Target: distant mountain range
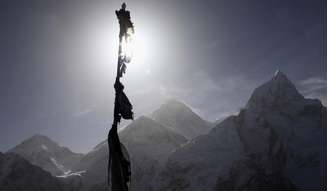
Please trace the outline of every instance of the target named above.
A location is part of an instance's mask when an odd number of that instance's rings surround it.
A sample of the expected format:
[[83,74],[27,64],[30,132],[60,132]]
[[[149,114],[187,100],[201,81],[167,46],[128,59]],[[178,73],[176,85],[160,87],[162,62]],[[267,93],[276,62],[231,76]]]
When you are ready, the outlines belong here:
[[[232,191],[283,190],[314,191],[325,190],[326,172],[326,108],[317,100],[304,98],[297,90],[290,80],[281,72],[277,72],[270,81],[256,88],[246,105],[237,115],[228,117],[214,127],[212,123],[205,121],[183,103],[176,100],[170,100],[165,103],[149,117],[142,116],[134,121],[119,133],[122,142],[128,150],[132,161],[132,191],[182,191],[221,190]],[[16,161],[17,165],[29,166],[28,168],[37,169],[35,174],[40,181],[30,180],[27,174],[23,169],[18,175],[7,176],[6,170],[0,171],[0,185],[7,190],[23,190],[9,185],[21,184],[27,187],[29,182],[36,189],[43,185],[43,181],[50,182],[51,189],[44,188],[40,190],[59,190],[67,189],[85,191],[106,190],[108,150],[107,139],[100,143],[91,151],[85,155],[72,152],[68,148],[62,147],[45,136],[37,135],[24,141],[4,154],[0,154],[0,170],[11,164],[6,161]],[[3,160],[1,157],[10,157],[16,160]],[[15,182],[16,179],[23,179],[24,181]]]

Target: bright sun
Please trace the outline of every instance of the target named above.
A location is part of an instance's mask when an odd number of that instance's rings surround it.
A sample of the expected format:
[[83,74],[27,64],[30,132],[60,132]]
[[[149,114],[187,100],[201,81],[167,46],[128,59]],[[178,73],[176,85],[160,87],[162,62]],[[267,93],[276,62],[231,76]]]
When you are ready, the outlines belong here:
[[129,64],[128,69],[132,72],[145,72],[146,74],[150,74],[150,62],[156,52],[154,48],[155,43],[153,41],[150,34],[148,34],[144,31],[140,30],[140,31],[137,30],[134,35],[133,38],[131,46],[132,57],[131,64]]
[[[87,48],[86,53],[90,55],[93,63],[97,63],[97,67],[94,68],[101,74],[108,75],[107,71],[115,71],[116,66],[117,62],[119,40],[117,31],[109,27],[103,28],[89,27],[93,29],[87,33],[85,37],[87,45],[83,46]],[[127,66],[127,73],[130,75],[150,75],[152,72],[152,66],[155,60],[160,52],[159,48],[160,48],[158,40],[151,30],[145,26],[141,26],[141,22],[136,29],[134,34],[132,43],[130,47],[130,51],[132,52],[132,57],[131,61]]]

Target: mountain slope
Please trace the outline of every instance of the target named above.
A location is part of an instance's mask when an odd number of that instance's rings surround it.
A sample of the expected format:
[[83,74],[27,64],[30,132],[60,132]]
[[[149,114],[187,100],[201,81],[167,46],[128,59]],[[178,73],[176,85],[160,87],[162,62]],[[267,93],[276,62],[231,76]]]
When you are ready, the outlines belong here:
[[243,145],[239,137],[238,131],[235,126],[236,121],[236,117],[229,117],[212,130],[206,135],[199,136],[175,152],[170,156],[165,168],[161,175],[163,181],[161,183],[161,190],[210,190],[208,186],[215,184],[217,175],[224,176],[228,174],[230,168],[235,161],[238,160],[243,153]]
[[[119,134],[122,143],[126,146],[132,161],[132,188],[135,190],[155,190],[156,185],[152,184],[163,164],[166,162],[168,155],[187,141],[184,137],[150,119],[146,117],[140,117],[134,121],[122,131]],[[82,176],[86,189],[103,189],[106,184],[107,171],[108,153],[108,149],[107,140],[98,145],[82,159],[75,169],[78,171],[82,170],[86,170],[86,173]]]
[[160,108],[153,112],[152,117],[155,121],[163,125],[171,128],[188,139],[196,138],[198,135],[205,134],[209,131],[212,126],[209,122],[206,121],[201,118],[188,107],[183,103],[176,100],[171,99],[164,104],[160,106]]
[[107,184],[107,172],[109,152],[107,143],[107,139],[97,145],[94,149],[85,155],[73,168],[73,172],[86,172],[81,175],[82,180],[82,187],[81,191],[104,190]]
[[22,156],[26,159],[33,164],[43,168],[45,170],[56,176],[69,173],[71,169],[81,158],[83,154],[74,153],[67,148],[59,146],[59,145],[47,137],[42,135],[35,135],[24,141],[7,152],[16,153]]
[[126,145],[130,152],[132,157],[136,157],[137,159],[141,159],[136,155],[146,155],[161,162],[166,161],[166,156],[187,141],[184,137],[169,128],[162,125],[149,118],[142,116],[128,126],[119,134],[122,142]]
[[157,181],[158,175],[161,170],[164,163],[166,162],[169,155],[187,141],[184,137],[178,134],[174,131],[156,122],[149,118],[145,117],[141,117],[130,125],[123,131],[120,134],[121,140],[127,148],[130,154],[132,163],[132,185],[131,187],[135,190],[152,190],[157,191],[158,189]]
[[43,170],[39,167],[33,165],[19,155],[11,153],[9,154],[4,154],[0,153],[0,190],[7,191],[34,191],[38,190],[55,191],[64,191],[69,190],[67,186],[66,188],[60,181],[55,178],[51,176],[51,174]]
[[271,80],[259,87],[254,91],[245,108],[236,116],[232,116],[226,119],[214,128],[206,135],[198,137],[171,155],[162,176],[162,190],[250,190],[323,190],[325,179],[326,145],[326,109],[318,100],[306,99],[299,93],[287,77],[281,72],[277,72]]

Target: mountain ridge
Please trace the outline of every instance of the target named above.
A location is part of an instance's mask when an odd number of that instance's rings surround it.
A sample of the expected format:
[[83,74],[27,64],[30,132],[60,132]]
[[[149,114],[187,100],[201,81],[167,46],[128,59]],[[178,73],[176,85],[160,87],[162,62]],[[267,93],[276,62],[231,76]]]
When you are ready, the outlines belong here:
[[169,99],[156,110],[152,113],[151,118],[157,122],[167,127],[174,129],[175,131],[188,139],[192,139],[198,136],[198,135],[205,134],[211,129],[212,125],[211,123],[206,121],[199,116],[187,106],[183,103],[174,99]]
[[[188,140],[171,129],[162,125],[147,117],[141,116],[135,120],[123,130],[118,133],[121,141],[125,146],[129,152],[132,164],[131,165],[133,173],[132,174],[132,188],[143,190],[147,188],[153,187],[156,185],[150,185],[149,180],[153,180],[159,172],[160,168],[167,159],[168,155],[175,149]],[[85,188],[84,189],[105,188],[106,183],[107,171],[108,153],[107,139],[97,145],[93,150],[86,154],[75,168],[76,171],[86,170],[86,173],[82,177],[85,183]]]
[[[325,145],[326,135],[322,132],[326,132],[326,108],[316,100],[304,98],[282,72],[278,72],[272,79],[255,89],[245,108],[237,115],[228,117],[215,127],[207,134],[198,137],[174,152],[170,157],[162,174],[162,179],[163,190],[185,190],[192,191],[213,189],[218,190],[244,190],[248,191],[257,190],[322,190],[324,181],[322,177],[325,173],[321,171],[325,165]],[[310,176],[305,179],[305,174]]]
[[73,152],[69,149],[67,147],[59,146],[59,144],[44,135],[39,134],[35,134],[20,143],[11,149],[10,149],[5,153],[15,153],[20,155],[26,159],[33,164],[41,167],[45,170],[51,173],[55,176],[61,175],[69,173],[74,164],[84,155],[82,154]]
[[[238,114],[227,117],[214,127],[207,127],[208,123],[200,117],[184,104],[176,100],[170,100],[162,105],[150,118],[142,116],[135,120],[119,133],[121,141],[129,151],[132,163],[132,187],[136,190],[158,190],[162,191],[171,190],[187,191],[209,190],[225,190],[229,191],[238,190],[248,191],[259,190],[286,190],[293,191],[322,190],[325,174],[326,151],[325,147],[326,133],[326,108],[318,100],[304,98],[284,73],[278,71],[272,78],[255,89],[242,110]],[[80,175],[83,186],[81,191],[90,191],[102,189],[106,187],[108,153],[107,139],[97,145],[77,162],[71,169],[77,172],[86,172]],[[51,144],[41,145],[44,136],[36,137],[36,146],[39,151],[51,150]],[[204,129],[200,131],[196,131],[186,134],[190,129],[199,127]],[[187,119],[191,119],[192,128],[180,128],[190,126]]]

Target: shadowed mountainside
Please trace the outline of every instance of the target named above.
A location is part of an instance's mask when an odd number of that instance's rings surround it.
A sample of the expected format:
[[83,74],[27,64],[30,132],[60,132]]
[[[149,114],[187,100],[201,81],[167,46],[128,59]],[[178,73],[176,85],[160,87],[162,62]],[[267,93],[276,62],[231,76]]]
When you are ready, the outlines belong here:
[[79,187],[72,187],[75,185],[70,182],[62,182],[61,180],[54,177],[48,172],[45,171],[41,168],[37,166],[30,164],[27,160],[20,156],[16,154],[12,153],[6,154],[0,153],[0,190],[5,191],[33,191],[40,190],[49,191],[77,191]]
[[326,175],[325,169],[326,157],[326,109],[317,99],[305,99],[285,75],[278,71],[270,81],[255,89],[245,108],[236,116],[229,117],[214,128],[206,135],[200,136],[177,150],[170,157],[165,169],[162,174],[162,190],[232,190],[244,190],[248,191],[259,190],[324,190]]
[[83,154],[74,153],[67,148],[59,146],[58,144],[47,137],[46,136],[37,134],[27,139],[7,152],[11,153],[15,153],[20,155],[33,164],[41,167],[45,170],[49,172],[53,175],[56,176],[70,173],[72,168],[83,156]]
[[[211,124],[202,119],[184,104],[175,100],[169,100],[153,113],[152,118],[140,117],[134,121],[119,133],[120,139],[129,152],[132,163],[132,191],[168,191],[172,190],[181,191],[217,190],[238,191],[286,190],[291,191],[313,191],[325,190],[326,176],[326,108],[317,99],[306,99],[299,93],[294,85],[283,73],[278,71],[269,81],[255,89],[246,105],[238,115],[228,117],[211,129]],[[81,191],[106,190],[108,151],[107,141],[103,141],[91,151],[85,155],[76,154],[42,136],[37,135],[25,141],[11,150],[22,155],[31,162],[55,174],[65,173],[68,168],[73,170],[58,180],[63,183]]]

